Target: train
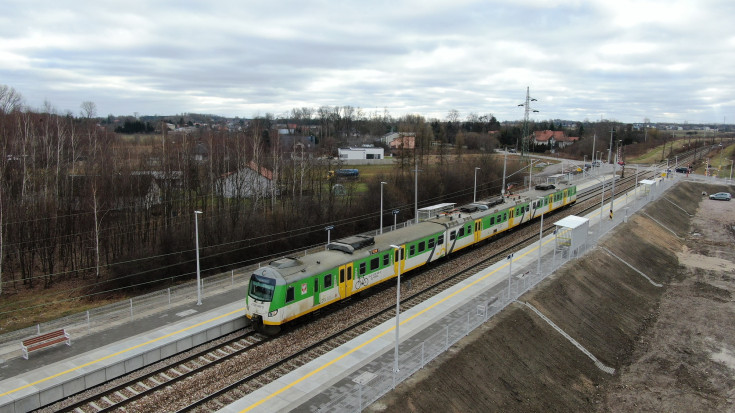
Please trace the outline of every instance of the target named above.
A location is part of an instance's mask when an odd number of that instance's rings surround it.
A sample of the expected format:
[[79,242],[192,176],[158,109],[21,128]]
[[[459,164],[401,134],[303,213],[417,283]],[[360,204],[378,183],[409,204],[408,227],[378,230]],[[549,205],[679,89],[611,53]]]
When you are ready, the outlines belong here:
[[324,250],[297,257],[289,256],[279,258],[252,271],[245,301],[246,315],[255,330],[268,335],[278,335],[283,325],[351,297],[398,276],[415,270],[441,259],[449,259],[459,251],[486,241],[522,224],[538,218],[543,214],[568,206],[577,201],[577,185],[562,184],[558,185],[539,185],[525,192],[481,200],[458,207],[453,203],[440,204],[420,209],[417,222],[412,222],[401,228],[376,235],[355,235],[329,242]]

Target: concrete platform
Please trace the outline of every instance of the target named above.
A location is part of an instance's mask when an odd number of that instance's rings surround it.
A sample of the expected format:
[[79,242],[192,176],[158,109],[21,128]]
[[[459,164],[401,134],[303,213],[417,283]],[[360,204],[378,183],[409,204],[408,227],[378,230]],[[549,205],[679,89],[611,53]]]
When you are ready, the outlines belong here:
[[[222,412],[268,412],[359,411],[377,398],[359,396],[359,402],[354,402],[358,397],[356,393],[369,390],[362,382],[383,381],[382,389],[391,389],[393,383],[401,381],[425,364],[425,343],[436,342],[436,335],[450,334],[449,328],[464,329],[467,324],[466,334],[512,301],[514,293],[519,295],[523,277],[531,273],[536,274],[539,260],[539,242],[513,254],[512,258],[497,263],[422,303],[400,314],[400,340],[399,373],[394,373],[396,333],[396,322],[394,318],[312,361],[220,410]],[[541,256],[545,266],[554,260],[555,237],[552,233],[541,240]],[[633,190],[627,195],[619,195],[615,204],[615,211],[634,207],[627,201],[632,201],[634,196]],[[584,217],[590,220],[590,227],[600,222],[600,209]],[[578,184],[578,191],[601,184],[595,179]],[[403,354],[419,346],[421,350],[420,357]],[[485,314],[480,318],[470,317],[475,309]],[[603,232],[612,228],[612,224],[604,223]],[[588,236],[594,240],[596,232],[590,231]],[[622,222],[624,217],[618,213],[617,221]],[[610,204],[605,204],[603,210],[608,212]],[[414,366],[408,366],[413,359]],[[550,218],[554,223],[559,219]],[[451,343],[447,340],[447,349]]]
[[[36,409],[107,381],[241,328],[247,324],[242,299],[245,290],[241,288],[216,299],[210,299],[206,306],[193,305],[189,308],[178,308],[137,322],[135,326],[123,325],[120,329],[102,334],[94,334],[75,341],[72,336],[72,346],[61,345],[31,353],[29,360],[13,359],[0,366],[1,377],[8,377],[0,381],[0,413],[20,413]],[[138,330],[143,330],[142,334],[134,334]]]
[[[57,346],[32,353],[29,360],[15,359],[0,362],[0,413],[18,413],[36,409],[245,326],[247,322],[242,304],[246,292],[243,286],[223,294],[209,298],[200,307],[194,304],[162,310],[159,314],[113,329],[76,339],[72,336],[72,346]],[[281,411],[307,409],[307,401],[326,388],[342,380],[369,363],[381,360],[391,368],[395,329],[395,318],[268,385],[224,409],[224,411]],[[509,264],[507,260],[487,269],[401,315],[400,333],[402,346],[426,339],[427,334],[436,334],[435,323],[470,301],[478,299],[499,310],[503,298],[499,296],[507,282]],[[537,249],[535,245],[516,253],[512,264],[513,268],[536,267]],[[582,182],[576,182],[580,191],[592,186],[600,185],[601,177]],[[625,204],[616,202],[616,209],[623,208]],[[543,244],[551,243],[549,239],[544,239]]]

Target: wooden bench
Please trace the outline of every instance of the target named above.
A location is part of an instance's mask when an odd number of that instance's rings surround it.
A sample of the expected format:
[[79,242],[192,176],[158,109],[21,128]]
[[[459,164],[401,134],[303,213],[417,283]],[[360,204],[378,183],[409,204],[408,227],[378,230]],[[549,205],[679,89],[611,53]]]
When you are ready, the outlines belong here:
[[26,339],[21,342],[23,356],[27,361],[30,352],[64,342],[70,346],[71,342],[70,335],[63,329],[62,329],[39,335]]

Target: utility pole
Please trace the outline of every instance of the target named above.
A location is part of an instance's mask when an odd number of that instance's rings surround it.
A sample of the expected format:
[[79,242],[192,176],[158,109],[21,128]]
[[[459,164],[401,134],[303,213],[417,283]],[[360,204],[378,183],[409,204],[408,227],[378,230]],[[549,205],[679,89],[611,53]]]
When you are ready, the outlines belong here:
[[621,164],[621,179],[624,178],[625,164],[625,163],[622,156],[623,149],[622,140],[619,140],[619,144],[618,155],[619,162],[623,162]]
[[595,163],[595,154],[596,136],[596,132],[593,137],[593,141],[592,158],[592,162],[591,164],[594,169]]
[[611,135],[610,140],[610,142],[608,150],[608,157],[607,161],[609,165],[611,161],[611,154],[613,142],[613,135],[615,131],[614,128],[610,130]]
[[525,106],[524,115],[523,131],[521,150],[521,159],[523,160],[528,157],[529,151],[529,112],[538,113],[538,110],[535,110],[530,107],[530,102],[538,100],[530,97],[529,92],[529,87],[527,87],[527,92],[525,102],[517,106]]

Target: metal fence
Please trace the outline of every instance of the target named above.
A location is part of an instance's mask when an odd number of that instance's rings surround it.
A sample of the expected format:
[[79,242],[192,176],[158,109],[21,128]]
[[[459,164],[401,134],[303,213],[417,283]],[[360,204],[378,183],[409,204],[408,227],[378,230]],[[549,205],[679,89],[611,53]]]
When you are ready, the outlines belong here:
[[605,218],[598,222],[596,232],[591,229],[584,245],[575,251],[564,250],[545,253],[541,273],[535,264],[519,268],[509,274],[510,283],[501,283],[504,287],[483,292],[458,309],[426,328],[435,331],[417,343],[409,339],[400,345],[399,358],[399,371],[395,372],[393,366],[394,362],[392,352],[386,353],[349,376],[353,379],[346,378],[340,381],[314,398],[307,410],[322,412],[360,412],[448,349],[454,344],[491,318],[500,311],[572,259],[578,258],[594,248],[601,237],[619,224],[626,222],[628,217],[658,197],[678,180],[673,178],[662,180],[651,192],[633,191],[615,200],[619,208],[613,220]]
[[[0,335],[0,361],[21,356],[20,341],[31,336],[64,328],[70,333],[73,339],[111,328],[146,317],[154,315],[174,307],[190,304],[197,301],[196,283],[192,281],[168,288],[71,315]],[[226,292],[233,288],[244,287],[248,282],[250,272],[268,262],[264,262],[202,279],[202,299]],[[598,238],[618,224],[626,220],[628,215],[634,212],[672,185],[675,179],[662,180],[662,188],[646,194],[637,192],[630,204],[626,195],[624,203],[627,209],[624,214],[618,213],[615,220],[598,227]],[[519,276],[515,286],[517,295],[539,282],[532,277]],[[294,257],[325,249],[323,244],[290,254]],[[405,221],[394,226],[390,225],[383,228],[384,233],[397,229],[412,225],[413,221]],[[562,252],[558,258],[560,265],[570,258]],[[365,234],[366,235],[377,235],[379,229]],[[576,258],[577,252],[571,258]]]
[[[60,318],[41,323],[31,327],[13,331],[0,335],[0,360],[12,358],[20,356],[20,341],[28,337],[64,328],[71,334],[73,340],[91,333],[98,332],[146,317],[154,315],[174,307],[190,304],[197,301],[196,282],[192,281],[161,290],[156,291]],[[248,281],[250,272],[258,265],[211,276],[202,280],[202,299],[226,292],[234,288],[245,286]]]

